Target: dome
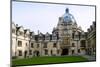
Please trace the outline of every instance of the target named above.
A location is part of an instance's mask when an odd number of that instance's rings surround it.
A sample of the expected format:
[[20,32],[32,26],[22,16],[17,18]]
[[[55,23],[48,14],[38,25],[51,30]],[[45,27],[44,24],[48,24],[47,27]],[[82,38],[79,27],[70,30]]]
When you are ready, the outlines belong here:
[[65,14],[61,17],[63,17],[64,22],[71,23],[71,22],[75,22],[74,16],[73,15],[69,13],[69,9],[67,8],[66,7]]

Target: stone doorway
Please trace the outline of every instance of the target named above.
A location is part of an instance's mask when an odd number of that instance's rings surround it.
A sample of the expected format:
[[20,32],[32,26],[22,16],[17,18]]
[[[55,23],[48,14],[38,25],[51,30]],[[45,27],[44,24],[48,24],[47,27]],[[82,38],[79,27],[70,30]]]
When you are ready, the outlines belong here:
[[34,56],[40,56],[40,55],[39,51],[35,51],[34,54]]
[[24,58],[28,57],[27,56],[27,51],[25,51],[24,54]]
[[60,55],[68,55],[69,51],[68,53],[68,48],[64,48],[63,50],[62,48],[62,54]]

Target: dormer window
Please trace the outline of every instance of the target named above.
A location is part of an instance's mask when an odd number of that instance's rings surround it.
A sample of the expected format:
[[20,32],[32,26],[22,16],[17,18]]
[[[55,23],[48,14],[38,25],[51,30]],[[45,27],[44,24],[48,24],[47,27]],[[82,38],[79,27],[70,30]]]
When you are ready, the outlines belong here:
[[41,36],[39,36],[39,40],[42,40],[44,38]]
[[47,32],[45,36],[45,40],[50,40],[50,34]]
[[54,39],[52,40],[57,40],[57,35],[54,33],[52,37]]
[[55,36],[53,36],[53,40],[56,40],[58,38]]
[[22,33],[20,30],[19,35],[23,35],[23,31]]
[[50,40],[50,37],[48,36],[46,36],[45,40]]

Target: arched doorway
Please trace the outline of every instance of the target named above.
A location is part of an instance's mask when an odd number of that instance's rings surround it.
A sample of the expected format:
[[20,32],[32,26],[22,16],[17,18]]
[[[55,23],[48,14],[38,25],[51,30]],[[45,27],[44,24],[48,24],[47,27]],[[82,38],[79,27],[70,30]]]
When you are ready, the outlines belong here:
[[38,52],[37,50],[36,55],[39,56],[39,51]]
[[64,48],[63,50],[62,48],[62,54],[60,55],[68,55],[68,48]]

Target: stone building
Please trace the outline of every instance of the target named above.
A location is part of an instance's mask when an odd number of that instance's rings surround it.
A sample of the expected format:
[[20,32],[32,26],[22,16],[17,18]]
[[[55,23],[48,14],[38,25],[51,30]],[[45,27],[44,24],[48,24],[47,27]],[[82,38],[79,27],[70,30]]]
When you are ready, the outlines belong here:
[[[50,33],[49,35],[48,31],[46,34],[44,34],[40,32],[37,33],[39,34],[36,34],[28,29],[25,29],[21,26],[15,25],[12,21],[12,54],[13,58],[15,56],[19,58],[31,57],[36,56],[55,56],[72,55],[85,55],[87,53],[86,50],[89,51],[89,50],[86,49],[90,49],[89,44],[87,47],[87,42],[88,42],[91,40],[87,41],[85,40],[90,38],[86,38],[86,31],[85,33],[80,26],[78,26],[76,21],[73,15],[71,14],[70,13],[68,8],[66,8],[65,13],[65,14],[60,17],[59,16],[57,27],[54,27],[51,35]],[[88,34],[87,36],[89,36],[89,32]],[[95,49],[95,47],[93,46],[94,48],[92,49]]]
[[88,52],[85,54],[91,55],[95,55],[96,53],[96,24],[95,20],[92,24],[91,26],[90,24],[90,28],[86,29],[88,30],[87,35],[86,41],[87,39],[86,43],[87,41],[87,44],[86,52]]

